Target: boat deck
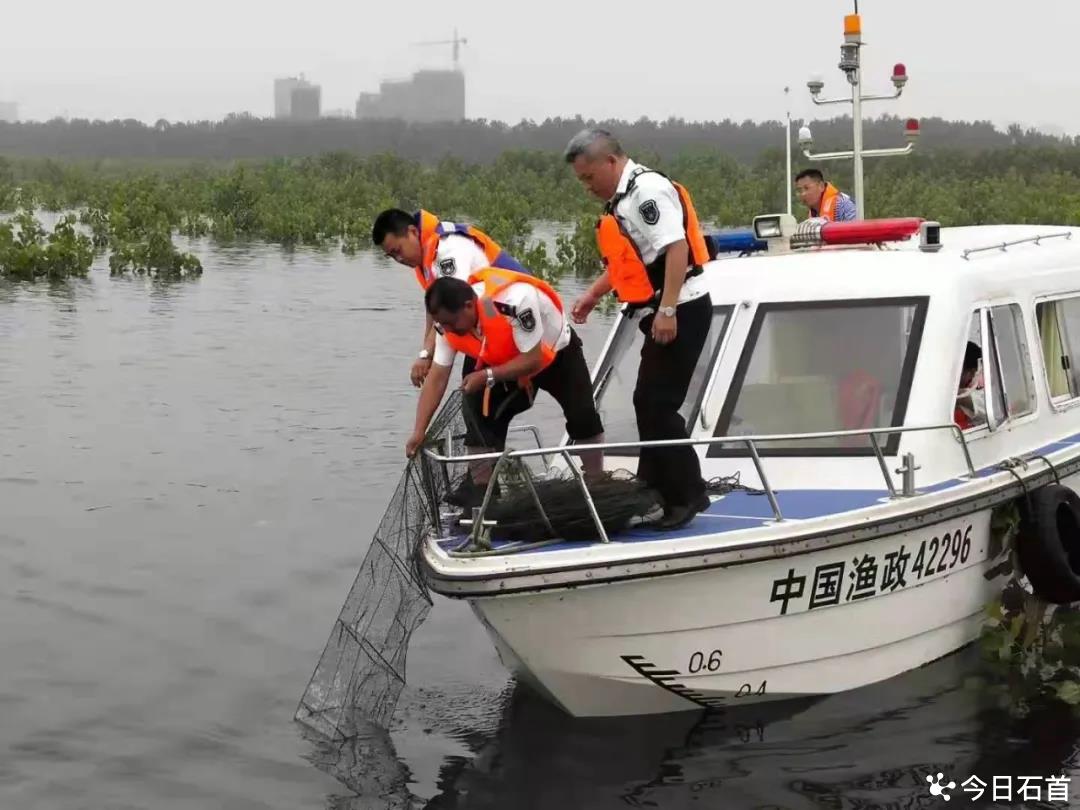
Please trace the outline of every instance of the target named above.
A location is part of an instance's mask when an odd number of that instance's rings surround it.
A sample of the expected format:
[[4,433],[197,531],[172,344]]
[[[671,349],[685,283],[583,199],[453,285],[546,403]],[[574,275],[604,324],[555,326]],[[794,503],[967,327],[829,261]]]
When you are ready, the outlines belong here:
[[[775,524],[775,516],[765,493],[737,490],[721,496],[712,496],[709,509],[698,514],[688,525],[676,530],[658,531],[646,525],[637,526],[610,536],[611,542],[634,543],[717,535]],[[816,519],[858,510],[890,501],[890,492],[883,486],[878,489],[801,489],[773,490],[785,522]],[[1080,434],[1075,434],[1026,453],[1025,457],[1045,456],[1080,446]],[[535,548],[534,552],[549,552],[585,548],[600,542],[593,539],[576,541],[568,539]],[[937,483],[919,486],[918,493],[930,494],[961,486],[971,480],[967,478],[951,478]],[[437,543],[446,552],[457,549],[466,542],[468,531],[462,531]],[[975,469],[975,479],[982,479],[1002,471],[1001,465],[995,464]],[[492,549],[508,548],[518,543],[499,538],[497,525],[491,532]]]

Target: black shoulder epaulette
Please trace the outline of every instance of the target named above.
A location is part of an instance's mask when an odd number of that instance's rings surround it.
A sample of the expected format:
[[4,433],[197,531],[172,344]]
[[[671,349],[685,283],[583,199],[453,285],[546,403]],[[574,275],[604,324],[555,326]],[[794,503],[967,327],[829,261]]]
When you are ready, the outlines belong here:
[[499,301],[493,301],[494,305],[497,311],[506,316],[512,318],[517,318],[517,311],[515,306]]

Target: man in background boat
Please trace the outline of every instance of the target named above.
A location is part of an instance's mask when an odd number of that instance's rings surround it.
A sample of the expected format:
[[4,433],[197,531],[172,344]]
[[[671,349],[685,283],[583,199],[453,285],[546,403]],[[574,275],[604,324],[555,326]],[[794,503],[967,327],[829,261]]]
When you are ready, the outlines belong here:
[[814,169],[805,169],[796,176],[795,187],[797,195],[802,203],[807,206],[810,218],[818,218],[830,221],[847,221],[857,219],[857,207],[848,194],[839,191],[832,183],[826,181],[821,171]]
[[[630,160],[615,137],[603,130],[587,129],[573,137],[566,148],[565,158],[587,189],[607,204],[597,227],[598,245],[606,270],[574,304],[570,314],[575,323],[583,323],[604,294],[614,291],[629,317],[639,317],[644,339],[633,401],[641,441],[688,439],[686,423],[679,412],[712,323],[712,305],[702,267],[709,261],[708,249],[688,192],[662,174]],[[684,445],[661,448],[641,448],[637,473],[663,500],[665,515],[654,524],[659,530],[682,527],[710,505],[695,448]]]
[[[467,225],[440,221],[435,215],[422,209],[414,214],[395,208],[382,211],[374,222],[372,236],[375,245],[382,248],[387,257],[413,269],[421,289],[426,291],[437,278],[448,277],[467,279],[473,273],[490,266],[498,267],[528,274],[527,270],[493,240],[477,228]],[[419,388],[431,367],[435,343],[435,334],[430,314],[425,322],[422,346],[410,370],[410,381]],[[467,357],[463,365],[463,375],[473,371],[472,361]]]
[[[547,391],[562,407],[569,439],[582,445],[603,443],[603,426],[592,396],[591,376],[579,336],[571,328],[557,292],[545,282],[532,276],[488,267],[472,275],[468,281],[449,276],[436,279],[425,292],[425,308],[435,324],[437,335],[431,369],[424,381],[416,411],[415,428],[405,448],[409,458],[416,453],[443,398],[457,352],[473,357],[477,368],[464,377],[461,386],[466,398],[466,442],[470,454],[503,451],[511,419],[531,407],[535,388]],[[473,463],[455,504],[466,507],[481,505],[494,463]],[[582,467],[588,477],[602,473],[602,450],[581,452]]]

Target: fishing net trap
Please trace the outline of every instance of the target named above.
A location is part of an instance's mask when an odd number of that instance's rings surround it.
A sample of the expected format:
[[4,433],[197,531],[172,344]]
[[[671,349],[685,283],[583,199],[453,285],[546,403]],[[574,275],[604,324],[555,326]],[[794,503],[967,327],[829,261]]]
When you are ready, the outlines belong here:
[[[384,738],[405,682],[406,657],[411,636],[427,617],[433,603],[419,563],[419,549],[434,528],[457,549],[477,550],[471,528],[472,511],[447,507],[446,496],[459,488],[469,472],[467,461],[438,462],[419,452],[407,463],[294,715],[296,720],[329,741]],[[512,546],[524,550],[536,544],[572,540],[596,540],[600,535],[577,476],[568,470],[548,464],[555,456],[506,459],[498,468],[498,497],[493,496],[484,515],[485,524],[492,522],[482,553],[512,553]],[[620,469],[589,480],[587,486],[597,516],[609,537],[659,511],[655,494],[635,475]],[[466,456],[465,437],[467,419],[474,418],[459,390],[450,396],[428,430],[425,445],[444,457]],[[748,489],[735,478],[708,481],[710,493]],[[492,539],[500,546],[493,552],[489,549]]]

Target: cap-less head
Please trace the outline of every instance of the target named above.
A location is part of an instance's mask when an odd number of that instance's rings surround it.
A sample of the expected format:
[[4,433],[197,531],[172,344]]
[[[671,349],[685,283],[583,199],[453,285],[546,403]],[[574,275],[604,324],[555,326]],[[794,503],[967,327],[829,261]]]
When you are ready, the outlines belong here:
[[421,265],[423,253],[420,237],[420,231],[414,216],[400,209],[387,209],[378,215],[373,225],[372,236],[373,243],[382,249],[386,256],[405,266],[412,268]]
[[449,332],[463,336],[474,332],[478,321],[476,293],[468,283],[460,279],[452,277],[440,277],[434,281],[425,293],[425,308],[432,318],[436,329],[441,333]]

